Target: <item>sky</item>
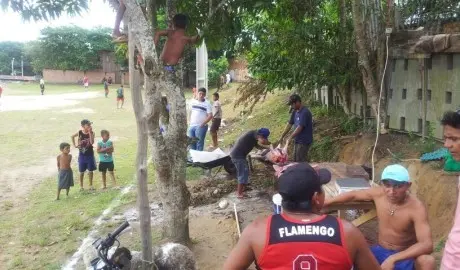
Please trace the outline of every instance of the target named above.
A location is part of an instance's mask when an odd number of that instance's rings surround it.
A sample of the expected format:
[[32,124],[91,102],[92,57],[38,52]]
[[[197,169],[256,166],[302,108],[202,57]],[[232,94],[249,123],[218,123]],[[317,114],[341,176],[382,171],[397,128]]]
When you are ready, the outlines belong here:
[[91,28],[99,26],[109,27],[112,28],[115,20],[115,11],[110,7],[108,3],[105,3],[101,0],[91,0],[89,3],[89,10],[81,14],[81,16],[70,17],[65,15],[53,21],[45,22],[23,21],[19,15],[11,11],[7,12],[0,10],[0,23],[1,27],[0,36],[0,41],[18,41],[22,42],[26,41],[35,40],[39,37],[41,28],[42,29],[49,26],[55,27],[53,26],[76,25],[85,28]]

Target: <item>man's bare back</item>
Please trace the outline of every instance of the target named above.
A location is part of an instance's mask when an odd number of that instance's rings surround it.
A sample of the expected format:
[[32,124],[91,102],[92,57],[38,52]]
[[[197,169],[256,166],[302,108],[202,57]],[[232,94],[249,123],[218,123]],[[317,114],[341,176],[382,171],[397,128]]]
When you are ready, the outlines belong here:
[[165,65],[175,65],[179,62],[182,57],[185,46],[193,42],[193,38],[186,36],[184,30],[167,30],[167,39],[165,44],[161,55],[161,59]]
[[187,17],[183,14],[176,14],[173,19],[173,29],[159,30],[155,32],[154,42],[157,47],[159,40],[161,36],[165,36],[167,39],[160,57],[164,65],[174,65],[178,64],[183,54],[186,45],[194,43],[198,40],[198,36],[191,37],[186,35],[185,31],[187,24]]

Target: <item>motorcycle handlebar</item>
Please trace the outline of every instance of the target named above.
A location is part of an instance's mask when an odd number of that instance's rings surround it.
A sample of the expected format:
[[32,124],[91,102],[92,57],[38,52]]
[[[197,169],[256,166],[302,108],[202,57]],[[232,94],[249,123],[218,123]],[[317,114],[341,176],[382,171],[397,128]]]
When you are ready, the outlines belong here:
[[111,235],[112,238],[116,238],[122,231],[128,227],[129,227],[129,225],[128,221],[126,221],[118,227]]

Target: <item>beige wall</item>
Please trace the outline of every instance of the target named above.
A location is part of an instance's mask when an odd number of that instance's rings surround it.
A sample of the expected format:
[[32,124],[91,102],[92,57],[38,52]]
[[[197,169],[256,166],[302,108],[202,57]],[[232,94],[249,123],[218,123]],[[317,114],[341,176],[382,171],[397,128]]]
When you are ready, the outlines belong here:
[[46,82],[53,83],[76,83],[81,80],[82,80],[85,75],[88,77],[90,84],[100,84],[104,76],[108,78],[110,76],[115,80],[115,72],[103,72],[102,70],[90,71],[82,72],[84,71],[70,71],[56,70],[44,69],[43,72],[43,76]]
[[237,82],[243,82],[248,80],[248,75],[247,61],[243,59],[231,59],[229,62],[229,69],[233,80]]

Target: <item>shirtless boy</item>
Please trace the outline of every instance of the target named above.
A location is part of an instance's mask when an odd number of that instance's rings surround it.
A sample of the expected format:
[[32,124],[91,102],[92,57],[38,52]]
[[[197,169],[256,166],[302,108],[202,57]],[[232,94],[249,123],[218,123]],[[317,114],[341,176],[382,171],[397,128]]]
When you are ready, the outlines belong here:
[[256,261],[260,269],[269,270],[307,269],[336,270],[350,270],[354,266],[361,270],[376,270],[380,268],[367,245],[364,237],[360,231],[350,223],[332,216],[324,215],[320,213],[326,195],[321,186],[331,181],[331,173],[324,169],[316,170],[306,163],[299,163],[288,168],[280,177],[278,181],[278,190],[282,197],[282,214],[258,218],[245,228],[237,244],[227,259],[223,268],[225,270],[238,270],[247,269],[252,262]]
[[390,165],[385,168],[382,174],[382,186],[360,191],[355,191],[344,193],[325,202],[325,207],[330,205],[356,201],[373,201],[375,204],[379,221],[379,244],[371,248],[372,251],[384,270],[390,269],[401,270],[435,270],[435,261],[431,254],[433,250],[433,243],[426,209],[424,205],[416,196],[409,193],[409,189],[411,185],[408,171],[402,165]]
[[57,156],[58,179],[58,183],[57,196],[56,200],[60,200],[60,193],[62,189],[66,189],[66,196],[68,196],[70,187],[74,185],[73,177],[73,173],[71,168],[71,164],[72,156],[70,153],[70,144],[66,143],[61,143],[60,148],[61,154]]

